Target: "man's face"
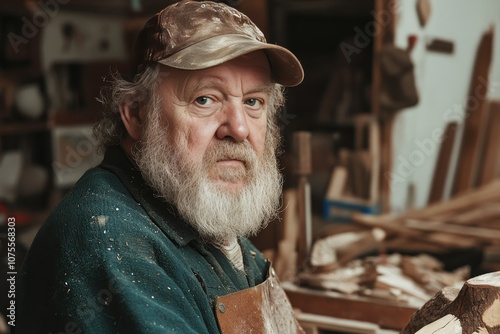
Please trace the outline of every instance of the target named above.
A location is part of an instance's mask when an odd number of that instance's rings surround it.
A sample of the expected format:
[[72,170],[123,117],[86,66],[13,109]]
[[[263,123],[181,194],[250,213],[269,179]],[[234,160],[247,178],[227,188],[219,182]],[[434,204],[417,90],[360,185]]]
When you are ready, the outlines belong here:
[[257,52],[209,69],[198,71],[187,71],[166,69],[161,78],[158,97],[146,111],[147,115],[140,143],[135,155],[136,162],[145,179],[165,200],[174,204],[184,219],[198,231],[201,236],[208,240],[223,241],[254,234],[276,214],[281,192],[281,176],[278,171],[275,151],[278,133],[268,123],[269,102],[271,88],[268,62],[263,52]]
[[161,123],[167,130],[167,141],[169,145],[184,148],[180,153],[184,164],[205,165],[208,178],[220,187],[230,192],[237,192],[248,183],[248,163],[242,155],[235,153],[219,154],[214,161],[208,161],[207,154],[221,145],[221,141],[239,143],[247,142],[258,159],[262,158],[265,146],[268,104],[269,100],[270,71],[267,59],[263,52],[256,52],[215,67],[197,71],[183,71],[169,68],[162,73],[163,82],[159,91],[162,101]]

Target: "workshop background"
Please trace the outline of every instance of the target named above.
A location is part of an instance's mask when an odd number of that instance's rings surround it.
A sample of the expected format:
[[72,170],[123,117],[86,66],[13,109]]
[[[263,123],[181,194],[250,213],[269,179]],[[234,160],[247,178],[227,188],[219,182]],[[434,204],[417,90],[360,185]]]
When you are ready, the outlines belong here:
[[[298,56],[306,72],[303,84],[286,90],[287,103],[279,119],[284,138],[281,164],[285,178],[282,219],[273,222],[253,240],[275,266],[301,322],[308,333],[396,333],[404,329],[411,334],[410,316],[445,287],[475,287],[474,277],[500,272],[500,13],[499,0],[229,0],[225,2],[245,13],[260,27],[269,41],[285,46]],[[0,2],[0,237],[2,273],[17,271],[38,228],[57,203],[85,171],[101,161],[90,131],[102,108],[98,100],[100,91],[108,83],[111,69],[127,75],[135,37],[148,18],[172,0],[22,0]],[[13,216],[16,230],[15,270],[9,270],[8,227]],[[9,283],[2,277],[0,314],[7,314]],[[500,296],[500,278],[487,284],[489,293],[494,290]],[[8,333],[7,318],[0,317],[0,333]],[[467,319],[464,310],[451,312],[459,319]]]

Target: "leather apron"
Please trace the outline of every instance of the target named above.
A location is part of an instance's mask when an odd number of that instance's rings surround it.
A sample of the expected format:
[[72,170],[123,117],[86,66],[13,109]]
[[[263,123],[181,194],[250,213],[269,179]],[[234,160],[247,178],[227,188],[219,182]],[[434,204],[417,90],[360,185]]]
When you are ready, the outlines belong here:
[[249,333],[262,334],[284,334],[305,333],[296,319],[291,305],[272,268],[270,268],[267,279],[262,283],[254,287],[250,288],[234,293],[216,298],[215,303],[215,312],[221,334],[245,334]]

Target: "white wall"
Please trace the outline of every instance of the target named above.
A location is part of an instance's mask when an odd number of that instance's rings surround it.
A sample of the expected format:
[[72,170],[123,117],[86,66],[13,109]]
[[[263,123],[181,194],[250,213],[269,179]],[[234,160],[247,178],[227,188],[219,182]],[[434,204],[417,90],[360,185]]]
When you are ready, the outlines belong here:
[[[482,35],[491,25],[495,30],[493,60],[490,70],[488,98],[500,99],[500,0],[430,0],[432,8],[430,19],[424,29],[419,25],[416,9],[416,0],[399,0],[398,11],[398,20],[396,24],[396,46],[406,48],[408,35],[418,35],[418,41],[412,53],[412,58],[415,64],[416,81],[420,96],[419,105],[407,109],[398,114],[393,129],[393,160],[391,180],[391,206],[393,212],[401,212],[407,209],[412,197],[414,207],[426,206],[440,143],[435,141],[437,133],[444,130],[447,123],[454,120],[462,124],[473,66],[478,45]],[[426,51],[425,42],[433,38],[449,40],[454,41],[454,54],[445,54]],[[447,193],[449,194],[454,168],[447,179]],[[453,159],[457,158],[459,148],[456,144]],[[413,189],[413,197],[409,195],[411,186]],[[458,140],[463,129],[459,128]]]

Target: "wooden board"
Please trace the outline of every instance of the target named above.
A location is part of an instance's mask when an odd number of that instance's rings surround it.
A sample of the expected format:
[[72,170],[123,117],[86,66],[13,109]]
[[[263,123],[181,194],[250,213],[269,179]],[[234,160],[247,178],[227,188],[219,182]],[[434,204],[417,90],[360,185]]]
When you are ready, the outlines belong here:
[[490,101],[489,108],[488,123],[487,121],[488,126],[485,137],[484,146],[484,152],[479,169],[479,185],[487,184],[496,178],[500,177],[500,105],[500,101]]
[[[376,25],[376,31],[374,43],[372,74],[372,84],[371,97],[372,113],[377,119],[381,120],[380,127],[380,156],[378,161],[380,167],[379,171],[380,197],[382,212],[386,213],[390,211],[390,197],[391,187],[390,183],[385,177],[385,175],[390,175],[392,169],[392,165],[391,161],[392,157],[392,131],[394,119],[394,115],[389,115],[387,119],[382,120],[382,112],[380,107],[381,85],[381,76],[380,53],[385,43],[394,44],[396,17],[389,17],[387,21],[390,24],[380,25]],[[390,0],[375,0],[375,13],[385,13],[392,15],[391,13],[395,13],[394,2]],[[374,173],[372,177],[377,177]]]
[[299,309],[303,312],[339,318],[363,321],[374,323],[383,328],[399,330],[405,327],[413,313],[418,309],[401,303],[354,296],[345,295],[333,292],[316,290],[298,287],[290,283],[284,283],[283,286],[288,297],[293,307]]
[[481,152],[481,148],[484,138],[484,129],[487,121],[486,114],[488,110],[485,108],[490,65],[492,60],[493,42],[494,33],[491,28],[482,37],[477,52],[469,92],[464,123],[464,130],[460,154],[457,164],[457,168],[454,186],[453,190],[453,194],[461,193],[475,187],[477,175],[477,164],[479,160]]
[[450,164],[452,152],[455,141],[455,137],[457,126],[457,122],[448,123],[444,132],[436,165],[431,186],[431,190],[429,196],[428,202],[429,204],[441,201],[443,198],[445,186]]
[[[446,201],[440,202],[421,209],[415,210],[399,215],[386,215],[378,216],[359,214],[353,215],[353,221],[358,224],[371,227],[379,227],[388,233],[389,238],[401,237],[421,242],[456,248],[466,248],[482,246],[486,244],[499,244],[500,238],[496,226],[500,220],[500,210],[497,209],[500,204],[500,178],[481,187]],[[418,224],[412,224],[411,220],[418,221]],[[474,230],[472,226],[478,226]],[[430,230],[432,233],[426,232]]]

